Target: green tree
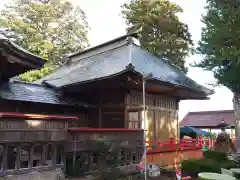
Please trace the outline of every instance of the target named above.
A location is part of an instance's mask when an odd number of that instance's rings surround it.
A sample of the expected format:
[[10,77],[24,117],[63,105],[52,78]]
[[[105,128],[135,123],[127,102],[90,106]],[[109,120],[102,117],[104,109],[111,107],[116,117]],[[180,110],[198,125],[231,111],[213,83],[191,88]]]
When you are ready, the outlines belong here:
[[0,14],[0,23],[1,33],[15,42],[15,43],[29,51],[47,60],[46,67],[40,71],[36,70],[28,72],[21,76],[22,80],[29,81],[34,81],[49,73],[56,66],[66,62],[66,56],[70,53],[77,52],[89,45],[88,44],[87,36],[88,26],[84,12],[82,11],[80,7],[74,7],[68,0],[13,0],[8,4],[7,4]]
[[141,46],[148,51],[162,58],[177,69],[178,69],[186,73],[187,69],[185,65],[185,59],[191,51],[193,43],[192,44],[191,36],[188,30],[188,26],[180,21],[178,17],[178,14],[183,12],[182,8],[177,5],[166,0],[131,0],[130,3],[124,4],[122,11],[123,16],[126,20],[128,26],[127,31],[129,32],[139,30],[139,37]]
[[[234,101],[235,114],[238,114],[236,119],[239,119],[240,111],[239,103],[240,95],[240,80],[239,76],[240,70],[240,23],[239,19],[240,15],[240,2],[236,0],[207,0],[206,10],[206,14],[202,16],[202,21],[205,25],[202,29],[202,33],[197,50],[199,53],[203,55],[203,60],[195,65],[197,66],[213,72],[216,79],[218,83],[225,86],[231,90],[234,94]],[[236,123],[236,133],[239,137],[240,131],[239,123]]]

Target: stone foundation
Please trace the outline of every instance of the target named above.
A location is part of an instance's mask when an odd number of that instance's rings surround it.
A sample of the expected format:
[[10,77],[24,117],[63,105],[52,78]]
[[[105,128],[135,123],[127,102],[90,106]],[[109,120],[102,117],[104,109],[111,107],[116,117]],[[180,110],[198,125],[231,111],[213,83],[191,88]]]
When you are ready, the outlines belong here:
[[55,169],[57,170],[48,171],[36,172],[32,172],[27,174],[17,175],[9,175],[5,177],[0,178],[0,180],[65,180],[65,178],[64,174],[61,169]]

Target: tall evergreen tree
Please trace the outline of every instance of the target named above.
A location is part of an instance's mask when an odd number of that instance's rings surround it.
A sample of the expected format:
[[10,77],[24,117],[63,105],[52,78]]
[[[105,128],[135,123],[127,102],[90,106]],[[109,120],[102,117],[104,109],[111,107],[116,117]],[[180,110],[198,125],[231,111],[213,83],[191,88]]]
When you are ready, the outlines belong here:
[[240,2],[237,0],[207,0],[206,13],[202,18],[202,21],[205,25],[202,29],[201,39],[199,43],[198,52],[203,55],[203,59],[200,63],[196,64],[196,66],[213,72],[215,77],[220,85],[224,85],[232,91],[234,95],[234,99],[233,99],[236,117],[236,135],[240,137],[240,108],[239,104],[240,100],[240,80],[239,76],[240,72],[240,45],[239,41],[240,37],[240,23],[239,19],[240,15]]
[[124,4],[122,12],[123,16],[126,20],[128,26],[127,30],[131,32],[132,31],[139,31],[140,41],[141,46],[148,51],[160,57],[173,66],[177,69],[183,71],[185,74],[187,71],[185,64],[185,59],[191,51],[193,43],[192,44],[191,36],[188,30],[188,26],[179,20],[178,14],[183,12],[182,8],[176,4],[172,3],[168,0],[131,0],[130,3]]
[[88,30],[88,26],[85,15],[80,7],[74,7],[68,0],[13,0],[8,4],[7,4],[0,14],[0,23],[1,33],[23,48],[47,60],[46,67],[40,70],[31,71],[21,75],[22,80],[29,81],[33,81],[38,79],[49,73],[54,67],[64,63],[66,59],[65,56],[70,53],[77,52],[88,46],[87,34]]

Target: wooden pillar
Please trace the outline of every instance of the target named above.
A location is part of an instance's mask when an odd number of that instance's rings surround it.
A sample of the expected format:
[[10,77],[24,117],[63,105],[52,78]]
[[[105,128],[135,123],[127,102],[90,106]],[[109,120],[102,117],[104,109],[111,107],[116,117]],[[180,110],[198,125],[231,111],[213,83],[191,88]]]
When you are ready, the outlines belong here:
[[73,147],[74,145],[73,150],[73,154],[72,165],[75,172],[76,160],[76,149],[77,151],[76,146],[76,138],[77,140],[76,135],[74,135],[73,138]]
[[41,162],[42,166],[46,165],[46,158],[47,148],[47,144],[42,144],[42,149],[41,158]]
[[153,126],[154,136],[154,140],[158,140],[157,137],[158,132],[156,131],[158,131],[156,119],[156,111],[157,113],[156,105],[157,105],[156,101],[156,97],[153,97],[153,107],[154,107],[152,111],[154,112],[152,112],[153,118]]
[[52,155],[51,153],[52,158],[51,156],[52,162],[52,166],[55,167],[56,167],[56,157],[57,153],[56,148],[56,144],[54,143],[51,144],[52,148]]
[[100,98],[98,106],[98,127],[101,128],[103,127],[102,116],[102,101]]
[[129,94],[127,94],[125,95],[124,104],[124,128],[129,128],[128,125],[128,117],[129,119],[128,114],[128,106],[129,98]]
[[16,158],[15,169],[19,170],[20,169],[20,165],[21,151],[21,145],[19,144],[17,144],[17,149]]
[[240,152],[240,94],[238,94],[234,93],[233,101],[233,105],[235,118],[235,130],[236,146],[237,152]]
[[3,158],[2,165],[2,169],[3,171],[7,170],[7,166],[9,165],[7,165],[8,161],[7,163],[8,148],[8,146],[6,143],[4,146]]
[[28,167],[31,169],[33,166],[33,161],[34,149],[34,145],[32,144],[30,144],[29,151],[29,158]]
[[176,111],[177,125],[177,140],[180,140],[180,131],[179,118],[179,104],[180,100],[177,100],[176,103]]
[[69,139],[68,138],[68,122],[69,121],[65,120],[65,130],[64,128],[65,132],[65,140]]
[[92,171],[92,152],[90,150],[88,153],[88,171]]
[[62,151],[61,155],[62,157],[62,162],[64,166],[63,167],[63,171],[65,175],[66,173],[66,143],[68,142],[64,142],[63,146],[61,147],[63,148]]

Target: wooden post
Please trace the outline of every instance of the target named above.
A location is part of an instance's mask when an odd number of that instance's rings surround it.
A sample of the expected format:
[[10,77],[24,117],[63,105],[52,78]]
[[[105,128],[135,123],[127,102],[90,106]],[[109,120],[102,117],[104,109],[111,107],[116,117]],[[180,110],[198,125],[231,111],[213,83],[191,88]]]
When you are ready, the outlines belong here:
[[54,142],[52,145],[51,143],[52,149],[52,155],[51,153],[52,158],[51,156],[52,162],[52,166],[55,167],[56,167],[56,153],[57,155],[56,149],[56,145]]
[[170,141],[170,150],[174,151],[174,139],[172,138],[171,137],[169,143]]
[[[154,109],[152,110],[153,112],[153,126],[154,136],[154,140],[158,140],[157,137],[158,131],[157,133],[158,130],[156,120],[156,115],[157,109],[152,108]],[[156,98],[153,98],[153,107],[156,107]]]
[[88,153],[88,171],[92,171],[92,152],[90,150]]
[[45,166],[46,164],[46,158],[47,148],[47,144],[43,144],[42,146],[42,150],[41,157],[42,155],[41,159],[42,163],[41,161],[42,166]]
[[8,148],[8,146],[6,143],[4,146],[3,158],[2,165],[2,169],[3,171],[7,170],[7,166],[9,165],[7,165],[8,161],[7,163]]
[[21,152],[21,148],[20,144],[17,144],[17,149],[16,158],[15,169],[19,170],[20,168],[20,164]]
[[240,95],[236,93],[234,93],[233,101],[233,105],[235,118],[235,134],[236,148],[237,152],[240,152]]
[[[66,153],[66,147],[64,144],[62,147],[62,154],[61,152],[62,159],[61,157],[62,161],[63,165],[64,165],[63,170],[64,173],[66,173],[66,157],[67,159],[66,155],[65,151]],[[64,141],[64,143],[65,143],[65,142]]]
[[102,102],[100,98],[98,106],[98,123],[99,121],[98,127],[101,128],[103,127],[102,116]]
[[33,166],[33,158],[34,150],[34,146],[32,143],[29,148],[29,159],[28,166],[31,170]]
[[128,92],[125,96],[124,101],[124,128],[129,128],[128,125],[128,120],[129,122],[128,117],[129,119],[128,112],[128,104],[129,100],[129,96]]
[[199,144],[202,149],[203,146],[203,139],[201,135],[199,138]]

